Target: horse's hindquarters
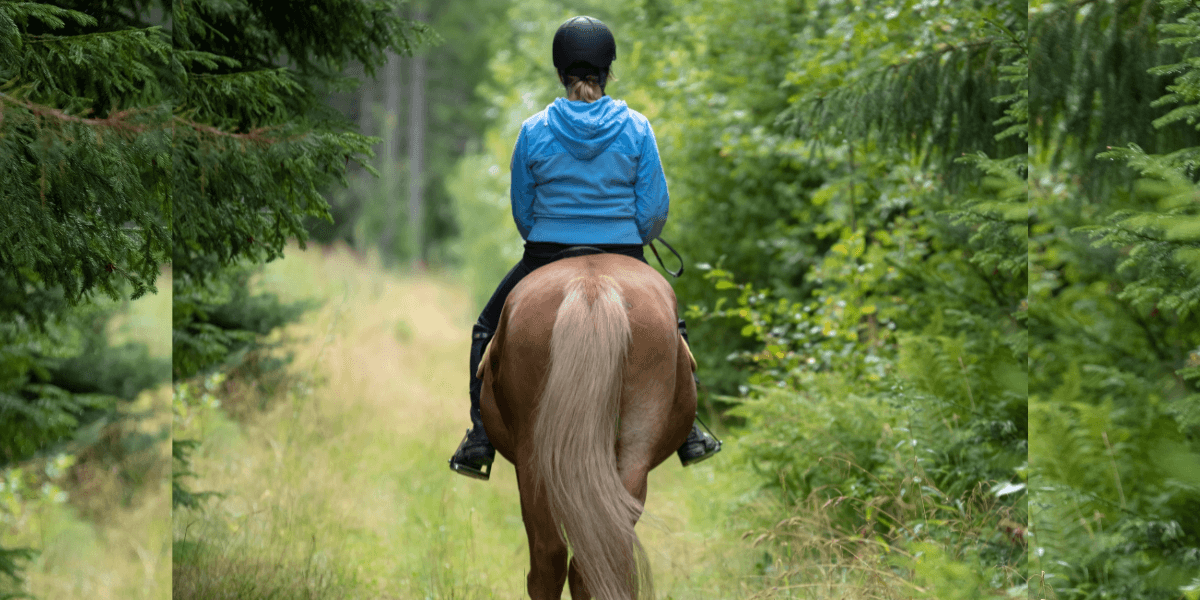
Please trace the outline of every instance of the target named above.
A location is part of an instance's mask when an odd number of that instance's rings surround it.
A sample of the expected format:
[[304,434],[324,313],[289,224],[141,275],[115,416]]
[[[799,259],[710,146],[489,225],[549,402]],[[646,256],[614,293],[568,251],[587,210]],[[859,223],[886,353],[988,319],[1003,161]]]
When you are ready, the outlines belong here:
[[498,451],[516,465],[531,553],[529,592],[534,599],[560,597],[566,548],[558,532],[561,524],[574,551],[571,567],[572,597],[627,598],[651,591],[648,569],[634,530],[646,493],[646,474],[683,444],[695,413],[695,393],[689,361],[680,347],[673,293],[658,273],[640,261],[617,255],[595,255],[561,260],[529,274],[510,295],[485,365],[484,423]]

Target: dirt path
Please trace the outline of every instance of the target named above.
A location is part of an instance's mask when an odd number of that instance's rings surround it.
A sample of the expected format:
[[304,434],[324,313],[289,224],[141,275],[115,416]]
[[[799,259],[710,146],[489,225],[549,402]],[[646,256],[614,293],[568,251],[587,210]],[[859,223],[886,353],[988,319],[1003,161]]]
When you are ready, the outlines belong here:
[[[246,431],[214,419],[197,463],[198,488],[229,491],[201,527],[222,521],[236,543],[318,565],[347,598],[522,598],[528,557],[513,468],[499,457],[490,483],[454,475],[445,464],[468,424],[465,376],[472,308],[462,286],[452,281],[428,277],[401,279],[344,251],[291,251],[287,259],[270,266],[259,283],[287,299],[315,297],[326,303],[288,331],[295,353],[294,368],[313,374],[311,392],[298,392]],[[738,587],[731,573],[745,573],[745,553],[725,521],[736,485],[720,472],[724,456],[686,470],[671,461],[652,473],[646,519],[638,528],[652,561],[660,598],[731,598]],[[177,519],[176,532],[189,525]]]

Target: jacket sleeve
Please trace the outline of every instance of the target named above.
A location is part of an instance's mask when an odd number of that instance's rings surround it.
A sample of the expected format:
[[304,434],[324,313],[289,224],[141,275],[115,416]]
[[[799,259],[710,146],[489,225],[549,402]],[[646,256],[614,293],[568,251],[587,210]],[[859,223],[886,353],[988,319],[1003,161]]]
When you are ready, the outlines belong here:
[[526,128],[522,127],[515,145],[510,166],[511,176],[510,189],[511,205],[514,221],[522,238],[526,241],[534,223],[533,209],[535,181],[526,159],[525,146]]
[[642,142],[641,156],[639,160],[635,185],[635,216],[639,233],[643,244],[647,244],[660,234],[667,219],[669,206],[669,197],[664,174],[654,134],[652,128],[647,127],[647,133]]

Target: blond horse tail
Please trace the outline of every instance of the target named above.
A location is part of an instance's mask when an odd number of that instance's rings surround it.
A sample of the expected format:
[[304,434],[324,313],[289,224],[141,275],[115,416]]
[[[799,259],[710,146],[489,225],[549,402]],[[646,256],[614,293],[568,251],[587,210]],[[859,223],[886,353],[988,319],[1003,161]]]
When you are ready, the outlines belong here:
[[624,364],[632,333],[618,283],[608,276],[579,277],[568,283],[552,329],[549,372],[534,426],[534,449],[536,476],[546,491],[554,523],[562,525],[578,568],[590,593],[599,600],[624,600],[653,595],[646,556],[633,528],[644,506],[625,489],[618,471],[615,447]]

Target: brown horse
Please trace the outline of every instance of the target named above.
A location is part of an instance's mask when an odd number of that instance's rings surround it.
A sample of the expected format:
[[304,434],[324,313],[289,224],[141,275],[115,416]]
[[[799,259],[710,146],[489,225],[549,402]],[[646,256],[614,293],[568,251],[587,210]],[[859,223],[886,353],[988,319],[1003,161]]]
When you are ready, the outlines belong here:
[[[622,600],[653,596],[647,559],[634,530],[646,500],[648,472],[679,449],[691,429],[696,408],[695,363],[678,329],[674,291],[654,269],[635,259],[614,253],[560,259],[527,275],[508,297],[496,333],[480,363],[478,375],[483,381],[481,408],[484,426],[496,450],[515,465],[530,553],[527,589],[532,600],[558,600],[568,574],[572,599]],[[568,570],[568,541],[573,552]]]

